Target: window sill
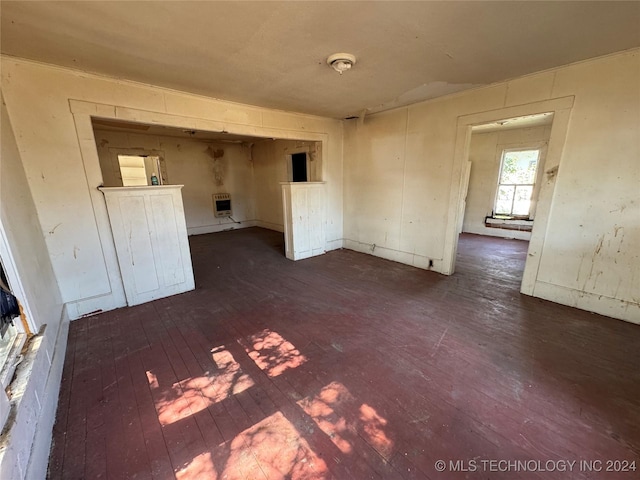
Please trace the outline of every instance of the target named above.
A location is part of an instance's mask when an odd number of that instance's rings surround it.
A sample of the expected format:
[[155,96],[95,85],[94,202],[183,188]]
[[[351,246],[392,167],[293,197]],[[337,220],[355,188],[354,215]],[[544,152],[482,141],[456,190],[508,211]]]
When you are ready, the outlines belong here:
[[532,231],[534,220],[523,219],[505,218],[485,217],[485,226],[492,228],[499,228],[509,230],[514,230],[530,232]]
[[[10,411],[5,423],[1,428],[0,439],[0,456],[9,444],[12,428],[15,424],[19,408],[27,390],[36,362],[38,358],[43,337],[41,334],[35,335],[30,338],[28,344],[24,346],[27,335],[23,333],[18,335],[23,337],[23,341],[18,342],[25,351],[20,357],[19,361],[13,363],[12,374],[9,385],[6,388],[5,392],[0,392],[1,395],[6,393],[10,406]],[[44,385],[34,385],[33,388],[44,388]]]
[[6,349],[3,349],[6,355],[3,355],[2,361],[0,364],[0,385],[5,389],[12,380],[17,365],[22,361],[21,351],[26,341],[27,337],[26,333],[20,332],[18,331],[11,336],[13,337],[9,339],[10,344],[6,345]]

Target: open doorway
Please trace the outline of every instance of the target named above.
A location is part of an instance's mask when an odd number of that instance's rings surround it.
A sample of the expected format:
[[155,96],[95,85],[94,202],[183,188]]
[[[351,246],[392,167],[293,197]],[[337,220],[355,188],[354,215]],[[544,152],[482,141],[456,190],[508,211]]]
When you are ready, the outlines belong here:
[[94,118],[92,122],[104,187],[167,185],[184,185],[182,192],[187,230],[189,236],[256,226],[283,232],[284,226],[281,182],[313,182],[321,180],[322,142],[272,138],[197,130]]
[[[455,270],[460,233],[506,238],[517,238],[529,242],[519,292],[534,295],[542,252],[544,245],[556,180],[568,127],[569,118],[573,102],[573,96],[458,117],[458,121],[448,226],[444,257],[444,273],[453,274]],[[473,165],[471,154],[474,140],[481,143],[483,139],[490,154],[484,164]],[[482,200],[476,203],[472,197],[475,172],[475,178],[483,178],[474,194]],[[535,132],[543,136],[535,140],[530,132]],[[515,133],[507,133],[521,128],[525,129]],[[523,154],[512,155],[514,152],[527,152]]]
[[546,157],[553,119],[553,112],[545,113],[502,120],[472,127],[468,158],[470,169],[461,232],[523,240],[530,241],[545,165]]
[[[207,131],[93,118],[92,125],[104,187],[144,187],[182,185],[181,193],[187,236],[214,235],[231,230],[257,227],[279,232],[281,240],[278,246],[282,254],[290,258],[289,251],[290,239],[285,235],[287,228],[286,212],[291,209],[291,196],[284,195],[284,184],[308,185],[315,192],[322,179],[322,141],[315,141],[269,138]],[[313,192],[303,194],[294,198],[310,199]],[[304,231],[299,227],[296,233],[304,240]],[[256,239],[267,238],[263,235],[255,235]],[[215,239],[210,239],[210,245],[215,244]],[[198,276],[199,269],[195,267],[194,272]]]
[[308,157],[306,152],[299,152],[291,154],[291,160],[292,182],[305,182],[309,181],[307,164],[308,162]]
[[503,285],[499,287],[518,291],[522,280],[528,247],[535,218],[535,214],[553,119],[553,112],[510,118],[472,126],[465,183],[466,191],[456,261],[459,268],[470,274],[478,267],[486,274],[495,276],[494,281]]

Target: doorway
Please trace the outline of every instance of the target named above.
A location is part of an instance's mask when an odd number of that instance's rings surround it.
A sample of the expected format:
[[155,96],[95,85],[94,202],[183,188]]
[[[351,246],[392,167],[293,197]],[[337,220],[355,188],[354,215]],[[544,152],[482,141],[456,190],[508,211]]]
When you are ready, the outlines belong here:
[[[465,217],[470,209],[469,189],[464,176],[467,163],[469,161],[473,134],[489,128],[495,128],[532,119],[539,120],[548,117],[552,117],[544,166],[537,171],[538,193],[535,202],[535,224],[531,221],[531,230],[528,234],[529,245],[520,287],[520,292],[533,296],[545,237],[556,178],[560,164],[562,150],[567,132],[570,111],[573,105],[573,96],[459,117],[458,121],[448,223],[445,244],[444,261],[445,273],[454,274],[460,232],[465,230]],[[491,192],[490,215],[484,215],[485,224],[483,228],[498,228],[486,225],[494,220],[510,220],[505,224],[512,228],[520,221],[528,221],[532,219],[495,219],[501,166],[501,162],[494,170],[494,179],[491,183]],[[472,162],[469,183],[471,185],[474,173],[474,167]],[[501,150],[499,159],[505,158]],[[507,236],[513,236],[513,232],[508,232]],[[490,222],[486,222],[488,217],[492,218]],[[466,228],[470,228],[468,220]],[[483,208],[487,208],[486,202]]]
[[292,182],[308,182],[307,161],[307,152],[299,152],[291,155]]
[[[188,236],[218,233],[257,226],[286,234],[288,218],[286,213],[315,197],[311,194],[322,188],[322,142],[262,137],[196,130],[184,130],[170,126],[146,125],[122,121],[92,119],[92,125],[104,187],[138,187],[182,185],[182,202],[184,209],[184,221]],[[293,204],[290,196],[284,195],[295,182],[296,188],[313,189],[304,195],[295,195]],[[282,237],[282,253],[290,258],[289,252],[294,241],[292,235]],[[295,231],[298,240],[304,241],[308,236],[302,227]],[[321,244],[312,253],[325,250],[324,237],[318,237]],[[324,213],[324,207],[314,204],[315,212]]]

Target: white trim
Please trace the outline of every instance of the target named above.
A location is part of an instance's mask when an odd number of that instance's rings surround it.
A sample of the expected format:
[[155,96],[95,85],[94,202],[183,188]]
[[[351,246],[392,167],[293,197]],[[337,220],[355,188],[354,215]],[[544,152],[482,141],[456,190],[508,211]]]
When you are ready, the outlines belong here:
[[239,223],[230,220],[217,224],[196,226],[187,228],[187,233],[189,236],[221,232],[230,230],[247,228],[255,226],[259,223],[255,220],[240,220]]
[[[473,125],[489,123],[515,117],[550,112],[555,112],[545,162],[544,172],[555,172],[559,166],[567,132],[570,112],[574,102],[574,96],[560,98],[482,112],[458,117],[456,142],[454,154],[443,258],[443,273],[449,275],[454,273],[458,241],[459,215],[464,214],[460,208],[466,194],[462,189],[463,162],[468,161],[471,132]],[[555,174],[551,174],[541,186],[536,212],[536,219],[531,237],[521,292],[529,295],[533,295],[533,288],[537,275],[548,222],[555,183]]]
[[[30,330],[35,332],[36,328],[33,322],[34,318],[25,293],[24,287],[19,276],[13,255],[10,249],[8,240],[2,223],[0,220],[0,258],[2,261],[2,266],[10,286],[15,297],[19,300],[26,318]],[[0,385],[2,388],[0,395],[6,395],[5,389],[10,382],[18,365],[20,353],[27,336],[22,323],[21,319],[14,320],[15,335],[11,342],[8,355],[0,365]],[[4,422],[6,418],[5,412],[1,412],[0,416],[5,418],[0,418],[0,432],[4,426]]]
[[493,215],[513,215],[513,211],[515,200],[515,188],[514,191],[514,198],[512,202],[511,212],[508,214],[496,213],[497,208],[498,194],[501,185],[506,185],[501,183],[502,174],[504,166],[504,160],[507,153],[527,151],[536,151],[537,155],[533,184],[520,184],[523,185],[530,185],[532,188],[531,192],[528,212],[526,216],[531,220],[535,214],[535,205],[537,196],[539,189],[539,183],[540,173],[543,169],[544,159],[542,146],[522,146],[510,148],[499,145],[497,147],[499,159],[498,175],[492,208]]
[[536,281],[533,296],[554,302],[585,310],[636,324],[640,324],[640,304],[577,290],[562,286],[540,281]]
[[413,253],[384,247],[349,239],[343,239],[343,248],[370,255],[379,257],[388,260],[408,265],[427,270],[431,270],[440,273],[444,273],[442,270],[443,265],[442,260],[428,257]]
[[34,323],[34,317],[25,293],[25,290],[20,278],[13,255],[10,249],[7,237],[2,223],[0,220],[0,258],[2,258],[6,275],[13,293],[20,302],[27,320],[27,323],[31,331],[35,333],[37,329]]
[[492,225],[508,225],[529,226],[533,226],[533,220],[517,219],[508,219],[490,218],[486,218],[485,222]]
[[278,224],[261,220],[257,220],[254,222],[256,222],[255,226],[262,228],[279,232],[284,233],[284,224]]

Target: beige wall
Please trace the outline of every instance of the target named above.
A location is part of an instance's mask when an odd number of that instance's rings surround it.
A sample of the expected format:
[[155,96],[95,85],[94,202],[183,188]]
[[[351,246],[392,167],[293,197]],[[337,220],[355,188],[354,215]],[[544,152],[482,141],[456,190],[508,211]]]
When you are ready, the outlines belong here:
[[2,88],[24,167],[55,274],[58,279],[63,301],[67,303],[72,318],[100,309],[105,310],[123,306],[124,297],[104,203],[96,189],[102,181],[90,116],[161,124],[178,127],[274,138],[294,138],[324,142],[327,147],[323,152],[324,177],[327,182],[327,249],[338,248],[342,245],[342,123],[336,120],[247,106],[135,83],[112,79],[2,56]]
[[[252,148],[252,156],[254,169],[256,217],[259,226],[280,231],[284,229],[283,216],[281,182],[290,181],[287,155],[296,152],[307,150],[310,159],[308,172],[310,181],[322,181],[322,143],[293,140],[264,140],[254,144]],[[341,238],[337,243],[342,246]]]
[[[24,296],[15,291],[20,300],[28,306],[27,314],[30,327],[37,335],[24,353],[24,358],[17,368],[10,395],[12,414],[9,420],[10,429],[0,439],[0,478],[43,478],[46,468],[66,343],[68,323],[62,314],[62,300],[38,219],[38,215],[21,161],[19,148],[3,100],[1,116],[0,187],[0,225],[16,269]],[[3,262],[10,262],[9,258],[3,258]]]
[[[551,126],[538,126],[540,127],[523,128],[485,133],[473,133],[469,149],[469,159],[472,163],[467,196],[463,227],[463,232],[507,238],[515,238],[525,240],[530,240],[530,232],[507,230],[496,228],[489,228],[485,226],[485,217],[491,215],[493,211],[502,151],[511,148],[541,148],[541,154],[538,166],[538,178],[535,183],[539,184],[543,173],[546,149],[551,132]],[[538,189],[536,189],[532,205],[532,213],[534,212]]]
[[362,122],[355,120],[345,122],[345,243],[347,247],[422,267],[432,260],[436,271],[447,271],[444,262],[445,239],[451,222],[450,198],[455,196],[454,162],[458,117],[556,98],[575,96],[548,217],[548,224],[535,285],[534,295],[640,323],[640,201],[638,196],[640,174],[640,50],[635,50],[600,58],[368,117]]
[[20,161],[20,156],[4,105],[2,105],[0,176],[0,218],[18,270],[20,274],[30,308],[33,315],[31,328],[37,331],[44,325],[59,322],[62,306],[62,301],[38,220],[38,216],[24,170]]
[[[231,228],[241,228],[254,225],[255,215],[253,184],[253,171],[249,147],[238,144],[202,141],[192,139],[123,132],[107,131],[96,129],[95,134],[105,185],[120,186],[122,181],[113,172],[118,172],[117,153],[157,153],[164,159],[168,183],[184,185],[182,191],[187,227],[189,235],[215,232]],[[232,201],[232,216],[239,224],[227,218],[218,218],[214,216],[212,196],[215,193],[230,193]],[[225,152],[220,158],[216,158],[210,153],[214,150]]]

